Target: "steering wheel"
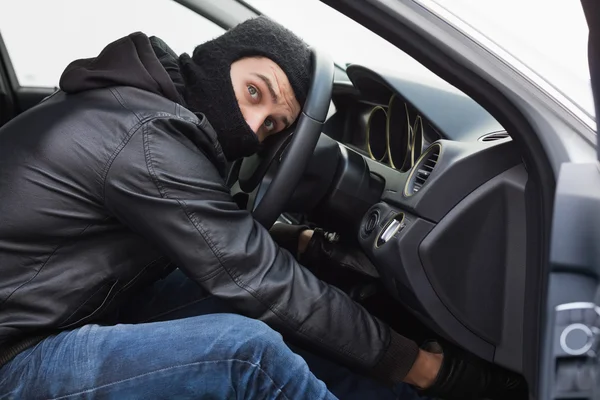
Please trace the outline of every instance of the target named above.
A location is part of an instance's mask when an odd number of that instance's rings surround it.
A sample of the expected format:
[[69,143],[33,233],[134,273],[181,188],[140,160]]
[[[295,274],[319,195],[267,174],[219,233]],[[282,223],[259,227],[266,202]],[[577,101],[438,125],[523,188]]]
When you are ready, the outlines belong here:
[[311,51],[312,69],[312,79],[305,104],[301,112],[294,131],[284,131],[265,140],[264,147],[260,152],[242,160],[237,181],[232,187],[231,192],[234,196],[239,193],[244,193],[250,196],[246,208],[252,212],[254,218],[266,228],[270,228],[284,210],[285,205],[291,197],[303,174],[313,153],[320,136],[330,105],[334,74],[334,63],[326,53],[312,47]]

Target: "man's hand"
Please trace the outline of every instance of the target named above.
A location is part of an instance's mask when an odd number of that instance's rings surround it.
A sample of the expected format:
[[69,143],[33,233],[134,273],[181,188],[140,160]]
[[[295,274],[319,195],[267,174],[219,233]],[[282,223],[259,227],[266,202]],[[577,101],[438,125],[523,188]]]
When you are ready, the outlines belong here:
[[339,236],[334,233],[328,233],[319,228],[312,230],[307,226],[282,223],[277,223],[270,228],[271,236],[279,246],[289,251],[306,267],[314,271],[321,269],[339,268],[347,268],[366,275],[377,277],[378,273],[375,267],[361,250],[342,245],[338,240]]
[[277,222],[270,228],[269,232],[274,241],[281,247],[289,251],[298,260],[299,255],[305,251],[312,236],[313,232],[307,225],[295,225]]
[[[339,240],[339,236],[334,233],[328,233],[319,228],[317,228],[309,234],[307,232],[306,237],[310,235],[310,239],[307,244],[304,250],[299,257],[300,263],[313,270],[323,269],[328,270],[334,268],[351,270],[355,272],[373,277],[379,277],[377,269],[364,253],[361,249],[350,246],[344,246]],[[306,239],[301,238],[298,246],[303,246],[302,241]]]
[[313,236],[314,231],[310,229],[307,229],[302,231],[299,236],[298,245],[298,254],[301,256],[306,250],[309,244],[309,243]]
[[419,350],[419,353],[413,366],[405,378],[405,382],[415,386],[420,389],[426,389],[433,385],[438,375],[442,365],[443,355],[427,352],[423,350]]

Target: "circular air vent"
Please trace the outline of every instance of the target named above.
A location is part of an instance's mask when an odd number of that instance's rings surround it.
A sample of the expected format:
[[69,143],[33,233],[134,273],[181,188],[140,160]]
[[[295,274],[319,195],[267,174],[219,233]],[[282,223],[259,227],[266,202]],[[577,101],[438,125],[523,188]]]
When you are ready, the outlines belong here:
[[495,132],[487,134],[479,138],[479,141],[484,142],[488,142],[510,138],[509,134],[505,131],[500,131],[502,132]]
[[417,161],[410,174],[405,187],[404,194],[406,196],[410,196],[418,192],[423,187],[433,171],[436,167],[441,150],[441,144],[435,143],[431,145]]

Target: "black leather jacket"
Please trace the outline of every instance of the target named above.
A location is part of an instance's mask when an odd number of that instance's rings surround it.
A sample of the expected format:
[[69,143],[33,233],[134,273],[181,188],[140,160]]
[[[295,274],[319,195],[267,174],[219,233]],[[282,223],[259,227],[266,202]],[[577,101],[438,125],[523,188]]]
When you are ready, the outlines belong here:
[[398,381],[409,371],[418,351],[413,342],[399,336],[340,291],[320,281],[273,242],[268,231],[234,203],[224,182],[225,162],[215,133],[206,119],[185,109],[172,79],[145,35],[137,32],[109,45],[96,59],[74,61],[61,76],[61,90],[0,128],[0,352],[4,362],[24,347],[27,338],[44,335],[98,321],[106,311],[126,300],[131,290],[156,280],[176,265],[190,277],[214,295],[227,300],[243,314],[264,321],[291,340],[298,340],[348,366],[360,368],[388,382]]

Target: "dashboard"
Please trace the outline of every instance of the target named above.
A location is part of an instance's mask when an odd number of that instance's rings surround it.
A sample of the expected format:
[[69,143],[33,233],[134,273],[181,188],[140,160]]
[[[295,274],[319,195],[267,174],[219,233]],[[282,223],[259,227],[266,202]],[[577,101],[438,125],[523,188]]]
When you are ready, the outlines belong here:
[[[424,148],[434,141],[442,137],[433,124],[409,102],[396,93],[390,93],[386,101],[378,103],[363,101],[356,102],[353,106],[344,108],[346,115],[341,112],[336,114],[333,118],[346,119],[338,123],[354,127],[347,132],[349,136],[343,140],[349,146],[372,159],[399,171],[405,172],[409,170],[420,156]],[[331,123],[337,123],[334,119]]]
[[[323,162],[313,164],[312,174],[315,181],[321,176],[331,177],[312,216],[339,229],[355,232],[359,244],[376,267],[389,292],[436,332],[484,359],[521,371],[523,367],[520,350],[523,344],[523,302],[525,291],[527,254],[526,232],[527,210],[533,206],[527,203],[528,174],[519,151],[510,136],[495,119],[474,101],[446,83],[416,80],[397,73],[386,73],[351,64],[345,72],[337,71],[332,100],[335,107],[325,126],[314,156]],[[313,200],[321,195],[306,189]],[[333,166],[330,173],[323,166],[326,162]]]
[[[333,101],[335,109],[324,126],[323,133],[342,148],[343,158],[348,158],[348,165],[342,168],[341,178],[356,181],[350,187],[361,193],[369,193],[360,211],[366,211],[365,206],[371,205],[373,197],[411,210],[436,223],[470,192],[508,167],[521,164],[522,160],[509,135],[489,113],[470,98],[441,79],[437,82],[420,82],[390,74],[384,74],[359,65],[350,65],[343,74],[339,70],[334,84]],[[337,211],[343,215],[338,220],[356,220],[357,206],[354,201],[347,210],[338,201]],[[364,177],[369,174],[369,183]]]

